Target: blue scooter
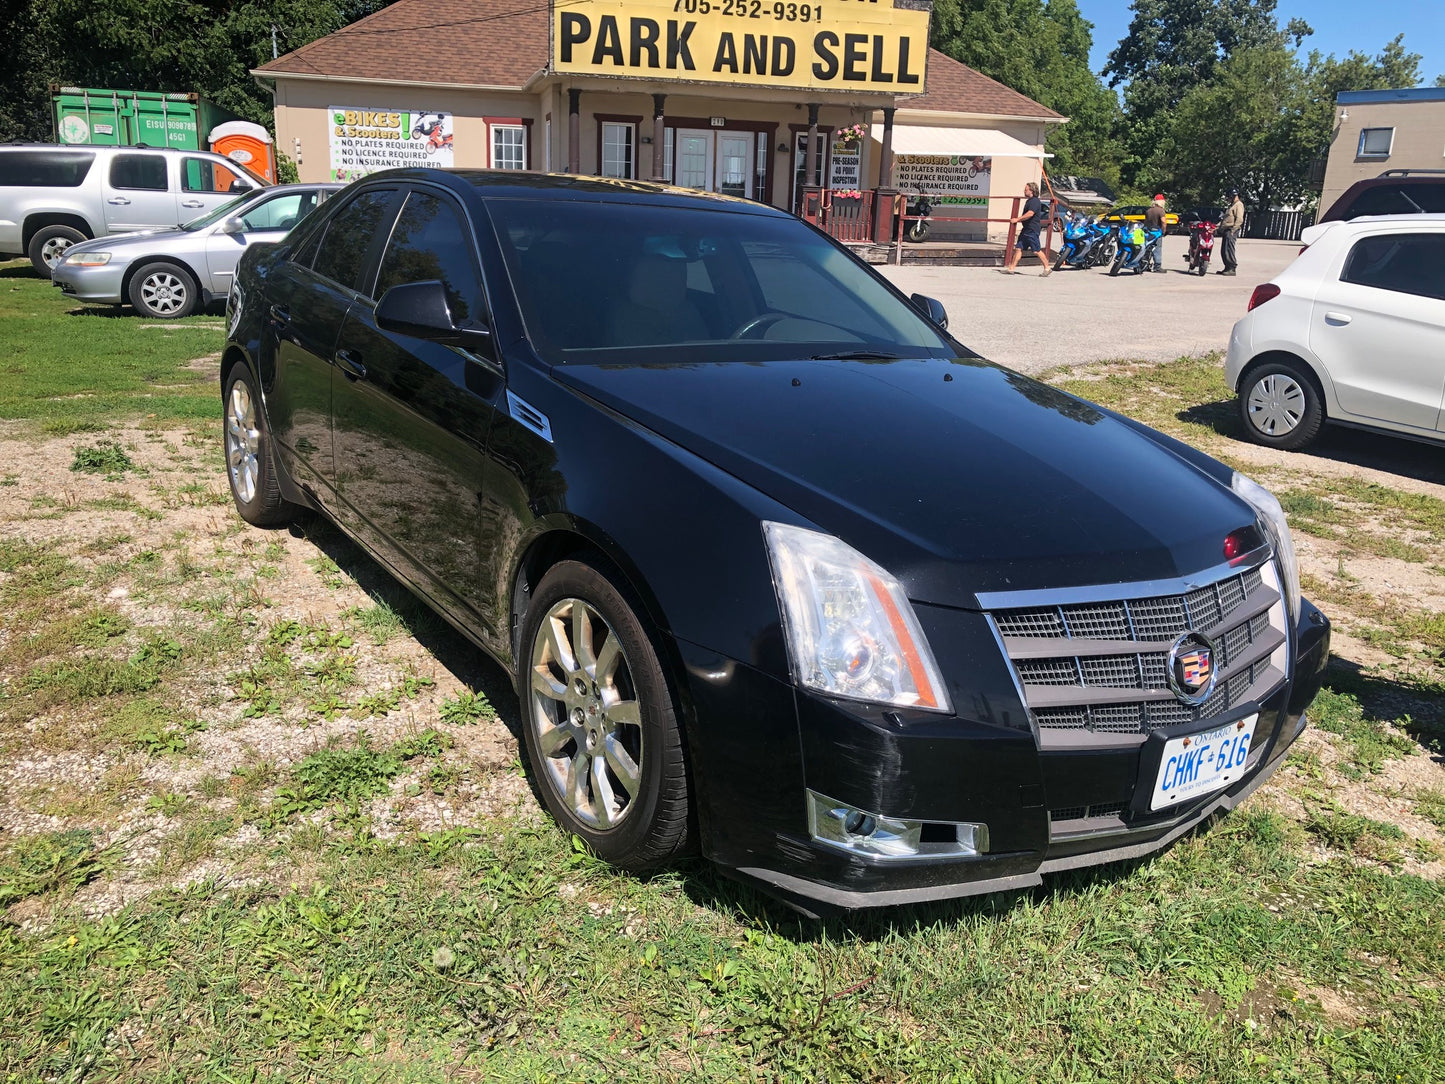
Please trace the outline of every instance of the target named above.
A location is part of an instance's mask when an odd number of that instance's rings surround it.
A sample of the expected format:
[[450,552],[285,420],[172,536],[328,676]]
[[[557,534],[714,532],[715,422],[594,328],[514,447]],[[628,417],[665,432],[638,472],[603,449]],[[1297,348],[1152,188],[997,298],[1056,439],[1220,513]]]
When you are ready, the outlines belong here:
[[1086,269],[1108,262],[1113,258],[1115,247],[1112,228],[1077,212],[1065,223],[1062,246],[1053,266],[1056,271],[1064,266]]
[[1141,224],[1125,222],[1119,232],[1119,248],[1108,273],[1114,277],[1126,269],[1140,275],[1156,262],[1155,253],[1163,236],[1163,230],[1145,230]]

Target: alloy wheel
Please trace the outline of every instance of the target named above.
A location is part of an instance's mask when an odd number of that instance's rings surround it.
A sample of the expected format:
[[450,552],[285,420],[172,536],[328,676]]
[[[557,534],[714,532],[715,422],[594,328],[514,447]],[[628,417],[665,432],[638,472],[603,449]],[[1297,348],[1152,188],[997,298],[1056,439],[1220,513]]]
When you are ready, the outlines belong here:
[[564,598],[551,607],[538,628],[533,642],[530,721],[541,757],[541,773],[577,820],[597,832],[613,829],[631,814],[641,793],[644,751],[641,708],[620,638],[593,606],[579,598]]
[[142,282],[140,290],[141,296],[146,305],[157,315],[171,315],[184,309],[189,300],[187,284],[177,276],[167,271],[156,271],[146,275]]
[[41,247],[41,256],[45,264],[53,271],[75,242],[67,237],[57,236],[47,239]]
[[1293,432],[1301,423],[1307,407],[1305,392],[1297,380],[1285,373],[1269,373],[1260,378],[1251,388],[1248,399],[1249,422],[1260,432],[1270,437],[1281,437]]
[[256,423],[255,405],[244,382],[238,380],[232,383],[226,406],[226,435],[225,439],[228,468],[233,489],[240,501],[249,504],[256,499],[258,484],[258,460],[260,433]]

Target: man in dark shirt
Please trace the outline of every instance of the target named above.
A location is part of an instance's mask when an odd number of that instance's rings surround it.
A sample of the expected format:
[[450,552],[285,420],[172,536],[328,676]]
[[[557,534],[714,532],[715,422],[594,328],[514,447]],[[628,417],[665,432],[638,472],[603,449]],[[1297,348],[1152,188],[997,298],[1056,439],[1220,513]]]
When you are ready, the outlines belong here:
[[1167,219],[1167,210],[1164,194],[1156,194],[1153,202],[1145,211],[1145,224],[1146,230],[1156,230],[1160,232],[1161,236],[1154,250],[1154,270],[1161,273],[1165,271],[1163,264],[1163,240],[1162,235],[1166,229]]
[[1017,274],[1016,266],[1022,252],[1032,252],[1037,255],[1043,267],[1041,277],[1049,275],[1052,269],[1050,265],[1050,253],[1041,246],[1040,236],[1045,214],[1044,204],[1038,196],[1039,188],[1034,182],[1025,184],[1026,201],[1019,217],[1010,219],[1010,222],[1020,224],[1020,229],[1014,250],[1009,253],[1006,264],[1002,271],[1006,274]]

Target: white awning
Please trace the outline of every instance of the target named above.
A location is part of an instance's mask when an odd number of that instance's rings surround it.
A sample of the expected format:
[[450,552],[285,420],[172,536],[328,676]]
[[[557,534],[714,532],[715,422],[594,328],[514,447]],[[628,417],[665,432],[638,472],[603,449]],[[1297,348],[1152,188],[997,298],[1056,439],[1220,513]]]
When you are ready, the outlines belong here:
[[[894,125],[892,137],[892,149],[895,154],[956,155],[987,157],[1020,157],[1036,159],[1054,157],[1033,146],[995,129],[985,129],[899,125]],[[883,125],[874,123],[871,132],[872,139],[882,142]]]

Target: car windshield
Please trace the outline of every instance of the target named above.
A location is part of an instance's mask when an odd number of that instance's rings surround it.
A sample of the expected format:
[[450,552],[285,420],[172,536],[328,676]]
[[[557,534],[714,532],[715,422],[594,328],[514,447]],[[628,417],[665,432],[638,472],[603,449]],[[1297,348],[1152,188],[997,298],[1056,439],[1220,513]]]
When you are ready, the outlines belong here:
[[232,215],[244,204],[258,197],[261,193],[255,192],[250,192],[227,202],[207,213],[182,225],[180,229],[191,232],[195,232],[213,225]]
[[956,347],[854,259],[799,221],[769,214],[622,203],[493,199],[488,204],[531,342],[545,360],[553,364],[620,361],[620,351],[652,362],[759,361],[787,357],[897,358],[956,355]]

